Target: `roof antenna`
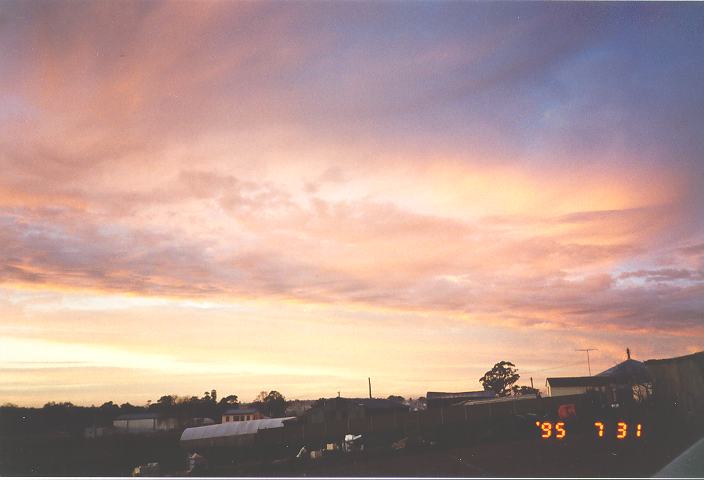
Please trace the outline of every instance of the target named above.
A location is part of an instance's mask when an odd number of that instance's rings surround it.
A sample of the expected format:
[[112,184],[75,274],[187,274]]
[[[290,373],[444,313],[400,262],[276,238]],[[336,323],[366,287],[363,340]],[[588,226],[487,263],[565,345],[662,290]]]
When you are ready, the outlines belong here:
[[587,355],[587,359],[588,365],[589,376],[591,376],[591,371],[589,353],[591,351],[595,351],[599,349],[591,348],[587,348],[585,349],[577,349],[577,351],[585,351]]
[[628,360],[632,359],[631,358],[630,348],[627,347],[626,351]]

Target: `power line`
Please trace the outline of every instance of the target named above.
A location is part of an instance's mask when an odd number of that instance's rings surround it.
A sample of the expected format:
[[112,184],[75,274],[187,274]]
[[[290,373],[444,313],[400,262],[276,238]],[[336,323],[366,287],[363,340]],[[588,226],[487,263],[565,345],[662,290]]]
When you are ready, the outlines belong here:
[[564,368],[566,367],[578,365],[582,363],[580,360],[579,362],[575,362],[552,367],[524,372],[519,372],[524,375],[538,373],[546,371],[554,370]]

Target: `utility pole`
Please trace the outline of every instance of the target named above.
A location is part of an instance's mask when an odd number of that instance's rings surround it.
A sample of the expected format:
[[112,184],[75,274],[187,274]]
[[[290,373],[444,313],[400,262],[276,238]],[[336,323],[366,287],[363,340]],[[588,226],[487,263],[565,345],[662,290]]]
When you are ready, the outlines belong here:
[[534,389],[533,378],[534,377],[530,377],[531,387],[533,389]]
[[586,352],[587,356],[588,366],[589,376],[593,375],[591,373],[590,363],[589,352],[592,351],[596,351],[599,349],[591,348],[587,348],[585,349],[577,349],[577,351],[582,351]]
[[372,396],[371,381],[370,377],[368,377],[369,391],[369,397],[371,400]]

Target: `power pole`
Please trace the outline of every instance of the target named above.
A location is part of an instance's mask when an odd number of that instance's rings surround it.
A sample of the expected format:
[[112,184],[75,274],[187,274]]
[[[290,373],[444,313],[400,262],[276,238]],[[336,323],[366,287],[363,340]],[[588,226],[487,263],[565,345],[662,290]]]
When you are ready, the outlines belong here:
[[368,377],[369,391],[369,397],[371,400],[372,396],[371,381],[370,377]]
[[589,353],[591,351],[596,351],[599,349],[591,348],[587,348],[585,349],[577,349],[577,351],[582,351],[586,352],[587,356],[588,366],[589,376],[591,376],[590,360]]
[[533,378],[534,377],[530,377],[531,387],[533,389],[534,389]]

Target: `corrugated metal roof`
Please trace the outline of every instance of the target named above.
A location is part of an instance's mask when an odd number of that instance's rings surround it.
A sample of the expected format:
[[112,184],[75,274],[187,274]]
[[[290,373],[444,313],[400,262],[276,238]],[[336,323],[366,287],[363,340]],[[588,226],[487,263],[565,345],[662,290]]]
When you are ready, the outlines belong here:
[[220,424],[198,427],[189,428],[185,429],[181,436],[181,441],[229,437],[242,435],[255,434],[260,430],[283,427],[283,421],[296,417],[287,417],[283,418],[265,419],[234,422],[228,422]]

